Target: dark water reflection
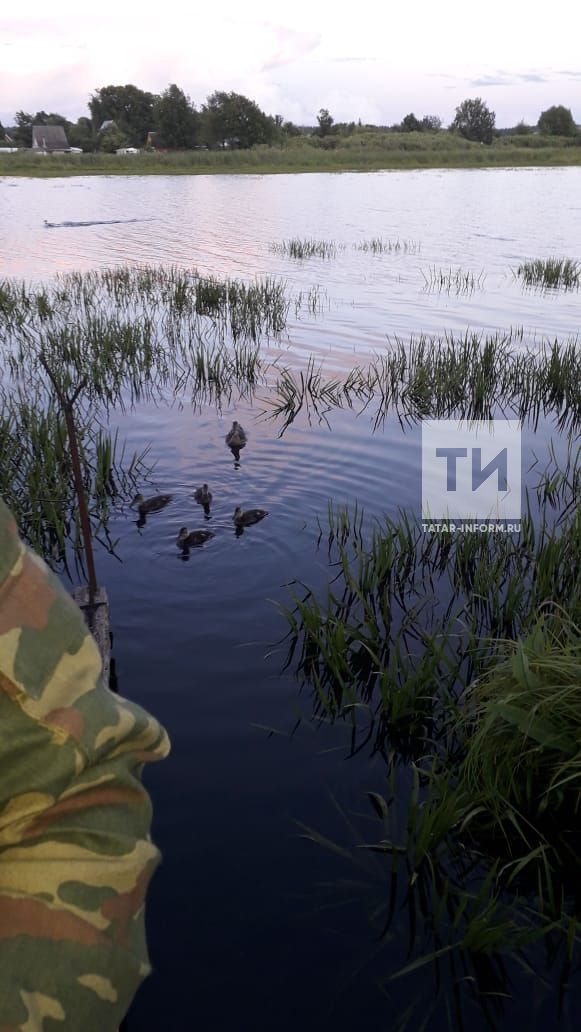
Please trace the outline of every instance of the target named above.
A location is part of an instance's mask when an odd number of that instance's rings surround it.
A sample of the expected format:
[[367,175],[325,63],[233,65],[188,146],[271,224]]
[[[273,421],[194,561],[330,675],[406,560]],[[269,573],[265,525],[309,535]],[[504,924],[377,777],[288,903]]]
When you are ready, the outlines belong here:
[[[172,504],[142,520],[132,510],[117,514],[110,527],[118,558],[99,552],[98,575],[110,595],[119,691],[149,707],[166,724],[173,742],[172,756],[148,775],[155,806],[154,836],[165,856],[151,893],[148,916],[153,975],[138,994],[129,1019],[129,1030],[267,1030],[391,1028],[413,999],[434,995],[430,969],[379,988],[377,984],[406,963],[405,914],[382,944],[369,916],[387,894],[383,865],[361,868],[300,838],[298,821],[352,846],[354,836],[341,813],[367,812],[355,825],[377,834],[365,807],[365,791],[385,789],[384,762],[363,752],[350,759],[346,729],[305,723],[291,736],[299,715],[310,713],[310,698],[299,694],[292,670],[283,671],[285,625],[275,605],[289,602],[287,583],[297,580],[322,590],[332,576],[325,547],[317,548],[319,522],[325,525],[328,503],[363,506],[367,517],[420,512],[420,426],[403,429],[394,415],[374,434],[371,413],[334,412],[327,425],[301,417],[279,438],[277,424],[260,417],[261,398],[223,408],[143,404],[111,418],[132,453],[150,445],[156,473],[142,493],[172,492]],[[522,291],[509,272],[521,259],[556,254],[575,257],[581,232],[581,210],[568,203],[581,186],[581,168],[323,176],[94,178],[77,180],[0,180],[3,209],[0,248],[3,274],[42,280],[58,271],[137,261],[174,262],[229,276],[280,275],[295,292],[319,283],[330,302],[318,318],[293,322],[287,339],[273,345],[293,367],[314,355],[332,372],[366,360],[390,335],[524,325],[526,338],[575,335],[578,328],[579,294],[545,296]],[[335,260],[294,263],[268,251],[270,242],[292,236],[327,237],[350,245],[371,235],[421,241],[421,253],[376,256],[346,248]],[[514,974],[517,990],[497,1028],[565,1029],[574,1027],[567,1014],[557,1017],[555,997],[536,979]],[[468,296],[426,292],[421,269],[460,265],[486,273],[484,288]],[[231,518],[236,505],[269,509],[268,518],[238,535]],[[184,556],[175,539],[182,527],[212,530],[214,538]],[[151,218],[154,222],[65,228],[51,234],[41,223],[114,219]],[[524,468],[546,447],[550,428],[541,424],[536,435],[525,431]],[[223,441],[235,418],[249,431],[248,445],[235,457]],[[201,483],[208,483],[214,499],[207,514],[192,496]],[[485,1028],[481,1013],[468,1009],[466,1028]],[[447,1028],[441,1015],[428,1028]]]

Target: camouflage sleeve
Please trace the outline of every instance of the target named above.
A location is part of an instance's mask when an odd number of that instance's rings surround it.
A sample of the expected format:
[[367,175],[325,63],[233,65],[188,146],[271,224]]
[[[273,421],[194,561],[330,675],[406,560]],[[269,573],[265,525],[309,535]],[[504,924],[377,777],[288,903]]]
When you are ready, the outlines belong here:
[[101,662],[96,644],[86,630],[81,613],[43,562],[22,546],[12,516],[0,500],[0,1032],[34,1032],[61,1029],[65,1032],[115,1032],[141,980],[149,971],[144,928],[144,901],[148,883],[160,856],[149,839],[151,805],[141,782],[143,764],[168,754],[166,732],[142,709],[113,694],[100,682]]

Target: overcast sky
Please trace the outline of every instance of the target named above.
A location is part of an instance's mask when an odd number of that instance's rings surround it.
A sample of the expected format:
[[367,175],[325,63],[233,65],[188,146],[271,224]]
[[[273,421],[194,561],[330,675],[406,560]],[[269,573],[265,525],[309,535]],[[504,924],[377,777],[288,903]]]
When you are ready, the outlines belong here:
[[214,89],[233,90],[255,99],[264,110],[302,124],[314,124],[319,109],[326,106],[337,121],[361,120],[381,124],[397,123],[407,113],[439,115],[447,125],[463,98],[481,96],[495,113],[497,127],[510,126],[522,119],[535,124],[541,111],[556,103],[570,107],[577,122],[581,122],[581,0],[554,0],[549,4],[531,0],[491,0],[479,5],[467,0],[422,0],[394,3],[387,0],[362,0],[339,9],[337,0],[295,0],[284,6],[268,0],[228,0],[213,4],[169,0],[149,6],[145,0],[100,0],[95,13],[81,14],[78,0],[23,0],[13,8],[18,16],[0,18],[0,120],[11,125],[16,109],[58,111],[73,120],[86,113],[89,94],[102,85],[131,83],[156,93],[175,81],[199,106]]

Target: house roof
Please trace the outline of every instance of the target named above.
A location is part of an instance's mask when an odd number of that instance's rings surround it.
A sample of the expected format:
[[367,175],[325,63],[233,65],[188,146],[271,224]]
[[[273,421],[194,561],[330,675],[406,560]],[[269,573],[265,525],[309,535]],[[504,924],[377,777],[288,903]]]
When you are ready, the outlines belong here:
[[69,146],[64,128],[59,125],[42,125],[38,126],[33,126],[32,135],[32,144],[33,148],[40,149],[47,151],[54,151],[67,150]]

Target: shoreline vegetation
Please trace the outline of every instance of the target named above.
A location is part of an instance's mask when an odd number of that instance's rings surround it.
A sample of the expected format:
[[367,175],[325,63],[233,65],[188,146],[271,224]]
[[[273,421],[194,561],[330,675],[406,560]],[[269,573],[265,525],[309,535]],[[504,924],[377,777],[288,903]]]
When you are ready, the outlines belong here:
[[330,144],[315,138],[291,140],[284,145],[259,145],[246,149],[145,151],[135,154],[86,153],[78,154],[42,154],[27,150],[0,154],[0,176],[21,176],[38,178],[93,175],[158,175],[259,174],[464,168],[581,166],[581,137],[558,138],[532,134],[527,136],[501,136],[488,145],[466,140],[454,133],[362,133],[351,137],[333,138]]

